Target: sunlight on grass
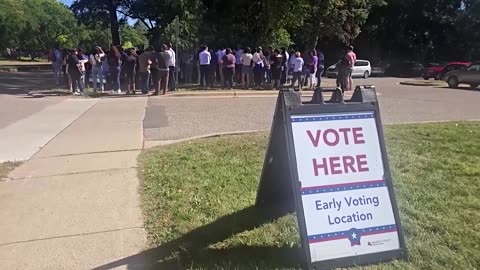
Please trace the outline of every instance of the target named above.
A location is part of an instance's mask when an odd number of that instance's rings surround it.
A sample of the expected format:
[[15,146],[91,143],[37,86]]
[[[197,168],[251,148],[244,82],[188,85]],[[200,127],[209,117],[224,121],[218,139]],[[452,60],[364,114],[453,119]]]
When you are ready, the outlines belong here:
[[[272,221],[267,220],[253,208],[267,140],[267,133],[205,139],[146,151],[140,157],[141,190],[146,230],[152,247],[157,247],[162,254],[155,258],[159,269],[230,269],[299,269],[298,252],[299,239],[294,214]],[[388,151],[401,218],[405,230],[409,260],[357,268],[355,269],[476,269],[480,264],[480,123],[476,122],[458,123],[392,125],[385,128]]]

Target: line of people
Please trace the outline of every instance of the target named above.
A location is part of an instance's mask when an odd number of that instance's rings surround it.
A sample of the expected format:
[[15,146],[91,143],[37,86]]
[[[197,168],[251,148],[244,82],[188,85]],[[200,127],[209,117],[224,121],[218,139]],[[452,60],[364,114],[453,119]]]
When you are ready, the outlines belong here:
[[[109,51],[106,54],[101,47],[95,46],[88,56],[83,50],[72,49],[60,51],[57,47],[52,51],[50,55],[53,71],[53,78],[56,85],[60,85],[61,74],[63,73],[64,81],[67,88],[75,95],[86,94],[85,88],[92,82],[94,92],[102,92],[103,94],[108,85],[111,93],[122,93],[121,85],[121,81],[126,81],[126,94],[136,94],[136,85],[141,84],[142,94],[147,94],[152,86],[156,86],[156,82],[165,82],[165,86],[160,88],[164,94],[167,90],[172,91],[176,90],[176,82],[174,74],[175,70],[175,52],[172,47],[171,43],[160,45],[156,50],[148,49],[145,51],[140,51],[135,48],[131,48],[127,50],[122,50],[115,46],[111,46]],[[155,93],[158,94],[160,89],[155,88]]]
[[187,84],[192,82],[192,76],[193,66],[198,63],[198,82],[201,87],[214,87],[216,82],[224,88],[232,88],[235,84],[240,87],[246,89],[254,88],[257,89],[278,89],[282,85],[287,83],[300,88],[307,86],[312,89],[321,85],[321,76],[324,70],[325,56],[319,51],[315,50],[311,50],[304,61],[300,52],[291,51],[287,52],[285,48],[279,49],[275,49],[268,47],[265,51],[259,46],[252,51],[250,47],[233,49],[227,48],[221,48],[215,52],[206,46],[202,46],[196,55],[191,55],[187,58],[185,76]]
[[[201,88],[220,86],[225,89],[236,87],[247,89],[278,89],[285,84],[301,89],[306,87],[313,89],[320,86],[325,63],[325,56],[319,50],[313,49],[303,55],[299,51],[268,48],[264,50],[260,46],[253,50],[249,47],[233,50],[229,48],[220,48],[215,52],[204,45],[195,53],[184,53],[180,61],[182,68],[180,75],[184,82],[188,84],[193,82],[193,72],[196,66],[198,71],[197,82]],[[111,92],[121,93],[121,81],[125,81],[125,90],[127,94],[135,94],[136,86],[140,85],[142,94],[146,94],[154,87],[154,94],[164,93],[176,90],[177,84],[175,74],[176,67],[175,54],[171,43],[156,46],[155,50],[149,48],[143,52],[134,48],[122,50],[113,45],[106,54],[101,47],[95,46],[88,56],[84,51],[74,49],[63,53],[57,48],[51,54],[55,83],[59,85],[61,74],[63,72],[66,86],[76,95],[81,95],[89,85],[91,80],[94,92],[104,92],[107,84]],[[345,55],[337,64],[337,84],[344,92],[352,89],[351,72],[356,59],[353,47],[349,46]]]

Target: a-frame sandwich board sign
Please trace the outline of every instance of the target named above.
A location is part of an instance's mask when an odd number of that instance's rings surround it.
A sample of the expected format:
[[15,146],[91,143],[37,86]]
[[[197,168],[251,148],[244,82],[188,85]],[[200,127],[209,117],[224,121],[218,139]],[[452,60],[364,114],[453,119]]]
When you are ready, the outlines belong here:
[[322,88],[316,89],[310,102],[302,103],[300,93],[281,89],[277,101],[271,131],[257,196],[256,207],[280,208],[284,213],[296,211],[301,243],[303,250],[304,269],[323,269],[376,263],[406,257],[407,252],[399,216],[385,147],[378,103],[375,88],[370,86],[361,86],[356,88],[350,100],[344,100],[342,92],[335,88],[329,101],[324,101]]

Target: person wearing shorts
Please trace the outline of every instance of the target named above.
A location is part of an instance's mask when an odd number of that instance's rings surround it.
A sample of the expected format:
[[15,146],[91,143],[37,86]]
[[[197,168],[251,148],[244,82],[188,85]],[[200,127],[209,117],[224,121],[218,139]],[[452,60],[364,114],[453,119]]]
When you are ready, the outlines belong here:
[[352,76],[353,68],[355,64],[357,59],[356,55],[353,51],[353,46],[348,46],[347,48],[347,52],[345,56],[349,63],[349,64],[346,69],[347,83],[347,88],[346,86],[347,91],[349,91],[353,90],[353,81]]

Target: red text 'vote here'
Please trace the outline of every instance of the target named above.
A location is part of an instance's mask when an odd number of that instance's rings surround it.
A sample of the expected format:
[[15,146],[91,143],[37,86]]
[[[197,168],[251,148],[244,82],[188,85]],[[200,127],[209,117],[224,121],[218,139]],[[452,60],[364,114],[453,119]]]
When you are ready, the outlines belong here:
[[[313,158],[312,163],[315,176],[324,175],[334,175],[365,172],[369,171],[367,161],[367,157],[364,153],[359,155],[349,156],[338,156],[319,158]],[[355,127],[353,128],[345,128],[318,130],[315,131],[307,130],[307,134],[312,144],[315,148],[322,146],[331,147],[347,145],[354,145],[365,144],[365,140],[362,127]]]
[[307,134],[312,143],[314,147],[318,147],[320,144],[332,147],[336,146],[340,144],[346,145],[355,144],[364,144],[365,142],[363,133],[363,129],[360,127],[353,128],[343,128],[335,129],[317,130],[313,133],[311,130],[307,130]]

